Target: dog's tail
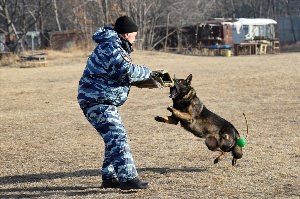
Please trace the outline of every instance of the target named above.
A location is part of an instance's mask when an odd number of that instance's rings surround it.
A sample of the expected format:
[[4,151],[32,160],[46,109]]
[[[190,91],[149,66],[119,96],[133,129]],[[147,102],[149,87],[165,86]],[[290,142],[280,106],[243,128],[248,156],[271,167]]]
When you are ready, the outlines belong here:
[[248,124],[247,119],[245,113],[243,113],[243,115],[245,119],[247,129],[246,134],[247,132],[245,139],[248,137],[248,132],[249,134],[248,128]]

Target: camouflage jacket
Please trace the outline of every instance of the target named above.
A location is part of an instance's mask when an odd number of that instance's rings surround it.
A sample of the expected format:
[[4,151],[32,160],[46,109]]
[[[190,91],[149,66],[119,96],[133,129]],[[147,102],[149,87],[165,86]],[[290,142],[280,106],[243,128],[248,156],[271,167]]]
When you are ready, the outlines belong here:
[[121,46],[121,40],[115,31],[111,28],[107,27],[103,27],[96,31],[93,36],[93,40],[97,43],[97,47],[96,47],[87,61],[87,64],[79,83],[77,100],[82,108],[99,104],[105,104],[119,106],[123,104],[127,99],[130,88],[130,84],[137,81],[141,81],[150,78],[151,70],[146,67],[137,65],[132,63],[130,56]]

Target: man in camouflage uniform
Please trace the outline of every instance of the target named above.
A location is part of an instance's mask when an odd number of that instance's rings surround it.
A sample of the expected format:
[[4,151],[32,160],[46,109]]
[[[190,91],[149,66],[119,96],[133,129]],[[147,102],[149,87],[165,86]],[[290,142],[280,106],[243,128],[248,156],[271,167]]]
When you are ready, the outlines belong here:
[[129,55],[132,51],[132,44],[135,40],[138,28],[131,18],[124,16],[117,19],[114,28],[107,27],[103,27],[96,31],[93,36],[93,40],[98,44],[87,61],[87,65],[79,82],[78,95],[78,101],[81,108],[87,119],[99,133],[103,139],[105,144],[105,156],[102,167],[102,187],[107,188],[136,189],[143,189],[148,187],[148,182],[141,181],[138,177],[137,171],[133,159],[127,139],[127,135],[120,116],[118,109],[127,99],[131,83],[148,79],[156,75],[149,68],[133,64]]

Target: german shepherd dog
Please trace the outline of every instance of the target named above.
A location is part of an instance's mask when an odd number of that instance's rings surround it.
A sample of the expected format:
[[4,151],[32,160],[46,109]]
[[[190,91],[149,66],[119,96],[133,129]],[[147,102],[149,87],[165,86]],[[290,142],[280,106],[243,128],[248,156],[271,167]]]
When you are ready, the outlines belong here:
[[192,73],[185,79],[178,79],[174,78],[174,86],[170,88],[170,99],[171,97],[174,105],[167,108],[173,115],[165,117],[157,116],[155,117],[155,121],[178,125],[179,121],[182,127],[196,136],[201,138],[205,138],[205,143],[209,150],[214,151],[220,151],[221,153],[214,161],[215,164],[224,158],[227,152],[231,152],[233,157],[232,162],[232,166],[236,165],[236,160],[242,158],[242,148],[237,145],[237,140],[240,136],[238,131],[236,129],[232,124],[216,114],[207,109],[197,96],[195,89],[191,85],[192,77]]

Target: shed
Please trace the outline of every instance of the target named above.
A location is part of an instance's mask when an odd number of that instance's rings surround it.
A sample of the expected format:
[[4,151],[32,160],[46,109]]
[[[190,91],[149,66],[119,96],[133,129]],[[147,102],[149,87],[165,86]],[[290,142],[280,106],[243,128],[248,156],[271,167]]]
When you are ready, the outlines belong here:
[[61,50],[67,48],[71,48],[85,41],[84,36],[84,34],[79,30],[68,30],[59,32],[58,31],[50,33],[50,40],[51,48],[55,50]]
[[276,20],[271,19],[255,18],[240,18],[234,22],[232,27],[233,33],[233,42],[234,44],[238,44],[243,42],[247,42],[255,40],[274,40],[275,38],[275,24],[277,24]]
[[219,45],[226,45],[233,46],[232,29],[232,21],[221,18],[216,18],[216,19],[204,22],[199,25],[199,31],[198,29],[199,39],[200,41],[202,46]]

